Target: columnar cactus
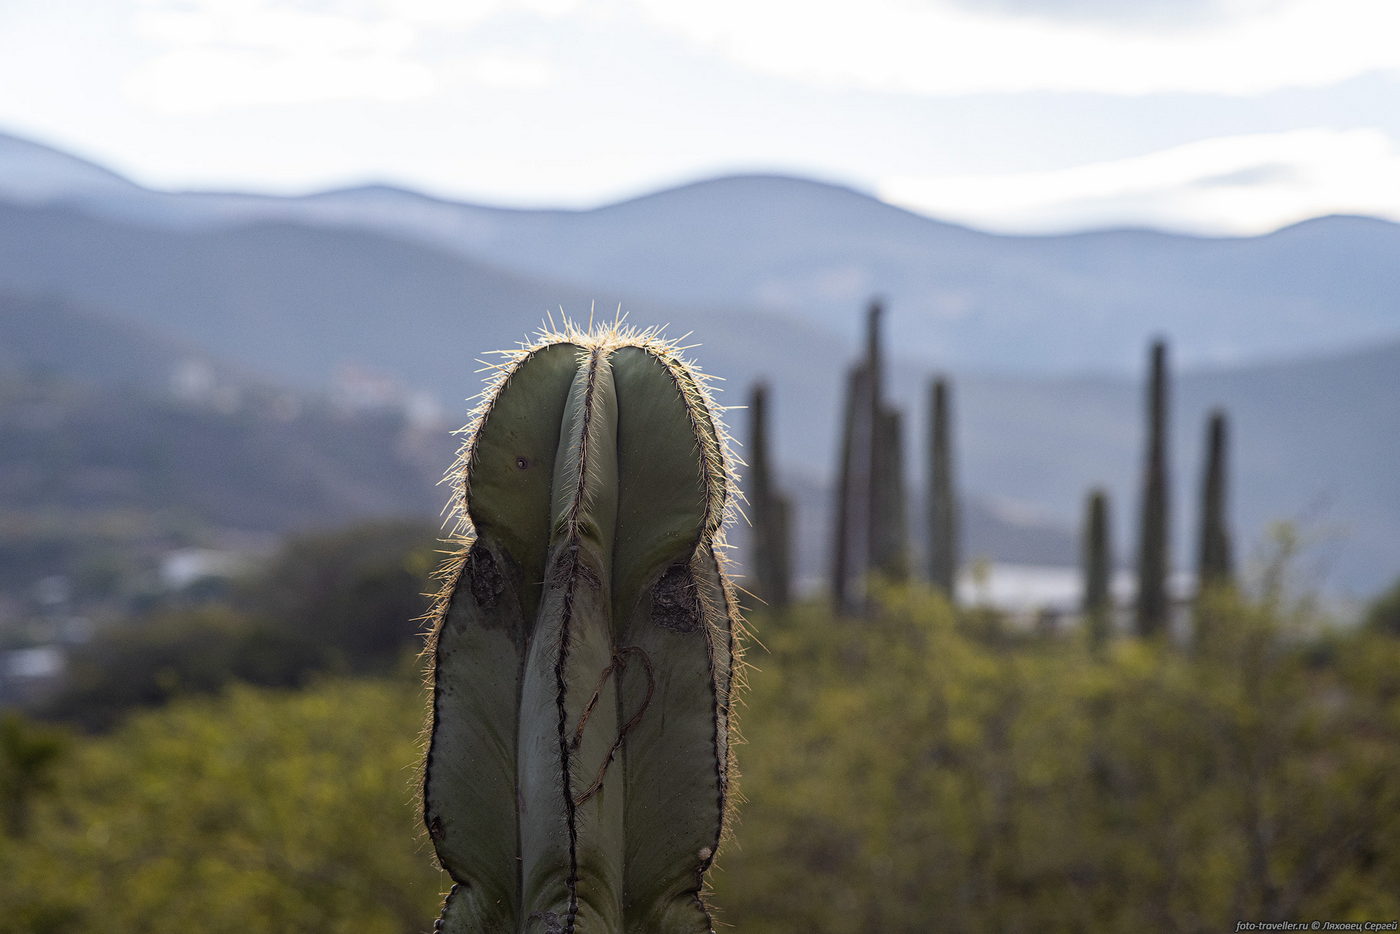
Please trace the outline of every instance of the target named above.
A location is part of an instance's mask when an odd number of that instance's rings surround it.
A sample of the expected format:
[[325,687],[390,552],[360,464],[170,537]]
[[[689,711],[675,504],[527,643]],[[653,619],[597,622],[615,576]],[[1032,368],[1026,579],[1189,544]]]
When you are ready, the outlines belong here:
[[583,331],[568,326],[509,356],[484,396],[455,469],[466,548],[448,569],[429,647],[433,694],[432,723],[423,784],[423,818],[441,863],[455,882],[435,929],[456,934],[471,932],[651,932],[685,934],[712,930],[703,884],[722,837],[731,798],[730,716],[738,614],[719,548],[732,485],[723,430],[701,378],[654,332]]
[[852,591],[854,585],[864,588],[872,571],[895,580],[906,578],[909,570],[907,522],[903,470],[903,453],[899,414],[883,402],[884,366],[881,339],[882,305],[873,300],[867,308],[865,356],[849,375],[841,444],[834,521],[832,576],[834,604],[839,612],[850,612],[863,604],[869,610],[871,593],[865,592],[863,602]]
[[1202,506],[1198,563],[1198,581],[1201,589],[1230,583],[1233,572],[1232,548],[1226,519],[1227,447],[1227,421],[1224,411],[1217,409],[1211,413],[1207,429],[1207,452],[1202,482]]
[[790,500],[777,489],[773,481],[768,436],[767,402],[768,386],[760,382],[751,389],[749,409],[750,434],[747,448],[746,497],[753,526],[752,562],[754,569],[754,581],[749,587],[770,609],[781,610],[788,606],[791,596]]
[[1083,615],[1091,647],[1101,649],[1111,635],[1112,611],[1111,579],[1113,566],[1110,536],[1109,501],[1107,493],[1101,489],[1094,489],[1089,496],[1082,541],[1083,555]]
[[1144,471],[1138,564],[1138,593],[1136,607],[1137,633],[1145,637],[1161,634],[1166,630],[1170,610],[1167,583],[1169,571],[1169,529],[1167,432],[1168,412],[1168,395],[1165,342],[1157,341],[1152,345],[1147,409],[1148,421],[1148,440]]
[[861,577],[864,571],[863,553],[857,548],[857,537],[867,527],[866,508],[868,501],[859,480],[858,464],[862,453],[858,438],[863,421],[862,400],[868,396],[869,373],[865,365],[857,365],[848,372],[834,504],[832,543],[832,602],[836,613],[849,613],[855,609],[855,598],[852,592],[852,576]]
[[941,591],[951,601],[955,599],[956,574],[959,562],[958,545],[958,512],[952,473],[950,392],[946,379],[933,380],[929,391],[928,464],[926,503],[929,543],[928,552],[928,570],[930,583]]
[[899,410],[884,408],[878,423],[874,463],[878,494],[874,502],[876,512],[871,534],[871,568],[891,581],[905,581],[909,575],[907,497],[904,468],[902,420]]

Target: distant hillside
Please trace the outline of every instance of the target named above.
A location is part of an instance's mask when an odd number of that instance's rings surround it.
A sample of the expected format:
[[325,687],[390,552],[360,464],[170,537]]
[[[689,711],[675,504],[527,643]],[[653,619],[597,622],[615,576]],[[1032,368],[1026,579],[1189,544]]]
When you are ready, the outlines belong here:
[[91,203],[141,192],[138,186],[106,168],[51,147],[0,132],[0,197],[19,202],[82,201],[92,199]]
[[[576,284],[578,292],[661,307],[762,309],[848,339],[856,335],[851,309],[876,292],[890,300],[892,335],[905,354],[932,364],[991,371],[1051,374],[1104,369],[1125,372],[1135,365],[1143,343],[1160,333],[1172,338],[1185,365],[1244,363],[1340,350],[1362,342],[1400,336],[1400,225],[1369,218],[1325,217],[1260,237],[1205,238],[1116,229],[1069,236],[996,236],[916,215],[840,185],[776,176],[740,176],[706,180],[587,211],[505,209],[460,203],[384,186],[367,186],[293,198],[231,193],[167,193],[118,182],[104,169],[36,144],[0,136],[0,166],[19,162],[26,170],[8,185],[0,177],[0,197],[78,207],[88,213],[149,227],[196,230],[267,221],[375,231],[512,271],[523,280]],[[40,178],[46,183],[26,188],[25,178]]]
[[6,605],[30,593],[44,580],[60,575],[70,581],[80,601],[105,598],[111,586],[138,584],[170,549],[185,547],[239,548],[267,543],[287,532],[343,526],[360,519],[390,516],[436,517],[448,495],[436,484],[456,445],[445,431],[419,432],[391,413],[347,413],[324,407],[296,408],[289,396],[219,396],[204,404],[59,380],[0,374],[0,631],[7,619]]
[[[1358,218],[1327,218],[1256,238],[1216,240],[1127,231],[1035,238],[994,237],[898,211],[848,189],[789,179],[750,177],[697,184],[593,211],[515,211],[459,205],[393,189],[367,188],[299,199],[150,193],[140,189],[24,205],[0,203],[0,293],[43,297],[53,311],[10,315],[17,328],[48,318],[72,323],[71,337],[16,334],[52,366],[68,353],[94,371],[167,372],[176,348],[200,348],[249,379],[320,394],[391,391],[399,400],[424,390],[457,422],[481,384],[479,358],[524,337],[554,308],[583,317],[592,302],[607,317],[620,301],[638,324],[670,323],[673,336],[693,331],[700,364],[726,379],[722,402],[741,407],[755,378],[772,382],[778,467],[801,501],[800,537],[804,566],[819,571],[825,559],[827,483],[834,465],[838,396],[864,299],[872,290],[888,294],[893,393],[906,409],[910,452],[921,449],[924,383],[935,368],[954,375],[960,474],[993,556],[1073,564],[1083,493],[1096,483],[1113,491],[1120,558],[1130,560],[1140,454],[1139,370],[1147,334],[1168,334],[1180,373],[1174,419],[1178,560],[1189,561],[1200,437],[1207,408],[1223,403],[1235,424],[1234,509],[1242,545],[1256,542],[1274,519],[1296,519],[1325,540],[1314,552],[1331,587],[1373,592],[1400,572],[1400,501],[1395,485],[1400,318],[1400,225]],[[303,458],[335,474],[322,458],[360,456],[349,446]],[[1046,376],[1069,366],[1120,376]],[[1238,356],[1256,362],[1202,368],[1201,360]],[[1322,350],[1360,341],[1366,352]],[[731,413],[737,435],[744,438],[743,413]],[[159,431],[142,442],[160,449]]]
[[233,369],[213,359],[207,352],[124,319],[105,316],[58,297],[0,293],[0,377],[58,378],[90,386],[136,387],[146,391],[169,391],[184,370],[196,369],[210,380],[233,380]]

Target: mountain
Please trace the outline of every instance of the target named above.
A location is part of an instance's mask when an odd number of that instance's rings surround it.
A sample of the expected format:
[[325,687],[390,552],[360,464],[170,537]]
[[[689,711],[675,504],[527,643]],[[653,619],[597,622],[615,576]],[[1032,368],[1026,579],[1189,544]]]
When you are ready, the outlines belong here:
[[141,193],[143,189],[114,172],[91,162],[39,143],[0,133],[0,196],[8,200],[26,202],[74,201],[95,203],[107,198],[114,198]]
[[201,349],[123,319],[106,316],[58,297],[0,293],[0,378],[24,378],[55,379],[105,390],[134,388],[146,392],[162,392],[179,388],[182,381],[194,392],[193,382],[228,383],[239,378],[236,369]]
[[[333,526],[368,517],[398,515],[435,519],[448,495],[438,482],[458,444],[445,423],[415,423],[402,398],[367,398],[341,392],[328,396],[283,388],[246,375],[213,355],[110,316],[54,299],[0,294],[0,516],[0,623],[5,622],[5,599],[57,574],[71,578],[86,595],[118,566],[132,576],[172,549],[192,544],[238,546],[306,528]],[[1015,560],[1035,560],[1064,553],[1070,542],[1060,530],[1018,526],[974,505],[968,534],[980,552]],[[822,574],[825,486],[800,474],[793,479],[803,510],[798,520],[812,546],[802,550],[803,573],[811,580]],[[746,530],[738,528],[734,539],[743,544]]]
[[[1236,537],[1247,551],[1275,519],[1295,519],[1321,541],[1310,553],[1326,586],[1362,593],[1378,589],[1400,570],[1400,499],[1394,486],[1400,338],[1400,225],[1362,218],[1323,218],[1257,238],[1213,239],[1113,230],[1067,237],[997,237],[919,217],[835,186],[768,176],[701,183],[590,211],[518,211],[462,205],[380,186],[300,198],[147,192],[0,205],[0,292],[30,296],[101,317],[101,324],[187,348],[202,348],[242,374],[304,393],[387,392],[402,400],[424,391],[458,421],[481,383],[479,358],[492,349],[511,346],[560,305],[579,318],[594,304],[607,317],[620,302],[636,324],[670,323],[673,336],[693,330],[700,364],[726,379],[722,402],[740,407],[752,380],[772,383],[778,467],[800,499],[799,550],[807,573],[819,573],[825,561],[827,483],[834,467],[838,399],[864,297],[876,288],[890,297],[891,391],[907,413],[908,450],[921,450],[923,388],[934,369],[953,375],[961,477],[982,538],[968,549],[1002,559],[1072,564],[1084,493],[1100,483],[1113,492],[1121,561],[1130,560],[1140,454],[1140,390],[1134,377],[1149,333],[1173,336],[1176,538],[1179,564],[1190,562],[1200,441],[1207,409],[1223,404],[1234,419]],[[106,366],[141,370],[116,334],[82,346],[112,345]],[[742,413],[731,413],[738,437],[745,435]]]
[[[461,203],[378,184],[299,197],[150,191],[130,185],[93,187],[76,180],[67,192],[48,188],[48,202],[136,225],[195,231],[266,221],[376,232],[482,262],[525,279],[567,283],[661,307],[759,309],[851,340],[857,335],[852,309],[877,292],[889,302],[891,337],[904,354],[930,364],[993,371],[1058,375],[1087,370],[1130,372],[1145,341],[1161,333],[1173,339],[1179,359],[1186,365],[1235,364],[1339,350],[1400,334],[1400,311],[1392,297],[1400,291],[1400,225],[1371,218],[1323,217],[1263,236],[1236,238],[1193,237],[1140,230],[1115,230],[1063,236],[999,236],[947,224],[891,206],[844,186],[778,176],[740,176],[706,180],[590,210],[518,210]],[[0,164],[16,145],[34,157],[34,144],[0,138]],[[72,157],[47,150],[71,170]]]

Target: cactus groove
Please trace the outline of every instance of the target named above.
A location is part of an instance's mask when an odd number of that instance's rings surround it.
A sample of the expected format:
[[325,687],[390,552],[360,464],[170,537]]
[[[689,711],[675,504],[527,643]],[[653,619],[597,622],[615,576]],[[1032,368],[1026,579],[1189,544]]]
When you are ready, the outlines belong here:
[[587,332],[569,325],[508,356],[485,394],[452,475],[458,488],[460,555],[446,567],[428,650],[434,706],[423,783],[423,818],[441,863],[455,882],[435,929],[450,934],[473,932],[646,932],[686,934],[711,931],[713,924],[704,896],[705,878],[724,835],[731,798],[731,698],[737,663],[738,606],[725,572],[722,537],[733,489],[724,431],[702,379],[654,332],[609,328]]

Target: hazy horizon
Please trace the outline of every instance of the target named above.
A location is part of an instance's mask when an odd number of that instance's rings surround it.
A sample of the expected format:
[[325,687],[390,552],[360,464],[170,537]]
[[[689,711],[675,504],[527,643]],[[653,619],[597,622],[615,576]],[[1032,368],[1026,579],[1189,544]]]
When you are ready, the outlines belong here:
[[1019,233],[1138,227],[1213,235],[1259,233],[1315,216],[1339,213],[1400,218],[1400,51],[1390,39],[1400,28],[1400,10],[1376,0],[1218,0],[1123,7],[1081,0],[1003,0],[992,5],[943,0],[806,7],[775,0],[683,10],[652,0],[480,0],[476,3],[270,0],[89,0],[58,6],[25,0],[0,9],[0,81],[27,91],[0,101],[0,127],[91,159],[152,188],[293,193],[377,182],[483,204],[580,209],[720,175],[770,173],[834,181],[926,215],[987,230]]

